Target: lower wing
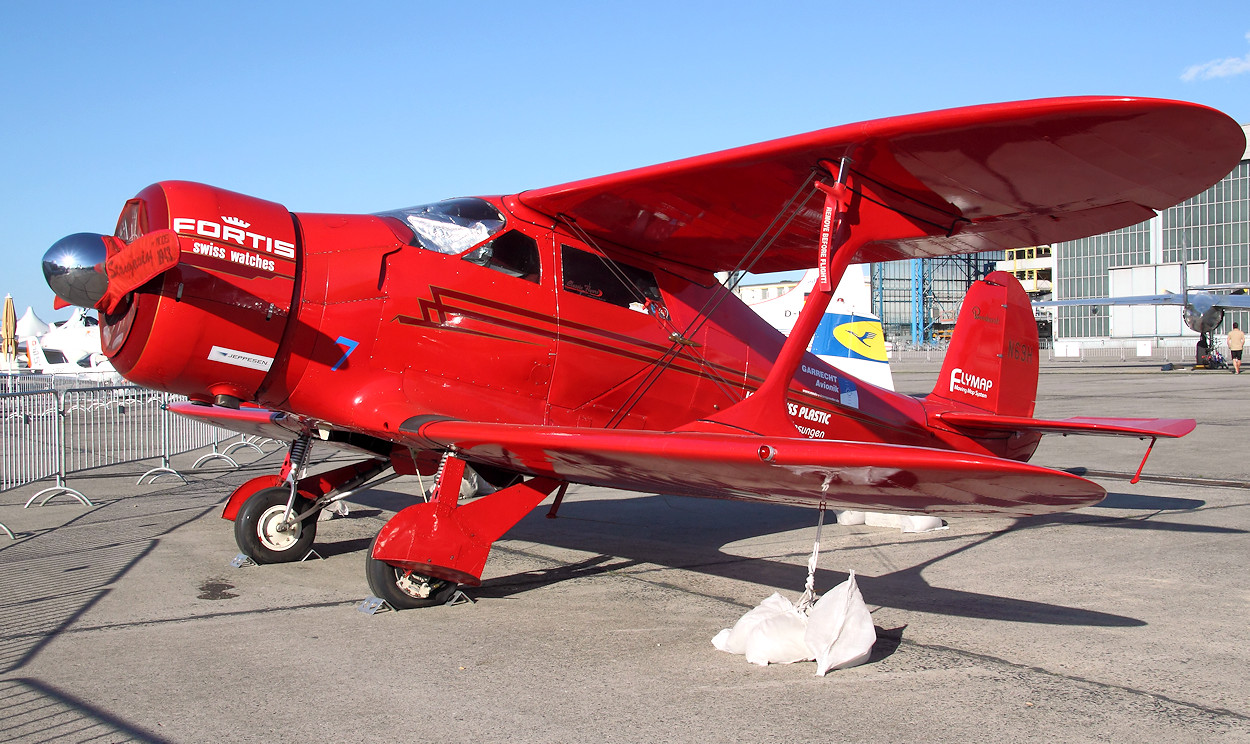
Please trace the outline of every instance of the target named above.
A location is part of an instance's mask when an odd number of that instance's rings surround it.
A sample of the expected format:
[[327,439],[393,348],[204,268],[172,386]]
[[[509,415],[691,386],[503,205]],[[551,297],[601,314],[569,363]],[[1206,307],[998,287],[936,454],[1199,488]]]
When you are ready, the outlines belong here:
[[1098,503],[1106,494],[1099,485],[1067,473],[991,456],[899,445],[693,432],[665,432],[547,427],[427,419],[408,422],[400,431],[412,447],[450,449],[466,460],[557,480],[644,492],[813,505],[822,501],[831,507],[893,512],[916,512],[948,515],[997,514],[1020,516],[1058,512]]

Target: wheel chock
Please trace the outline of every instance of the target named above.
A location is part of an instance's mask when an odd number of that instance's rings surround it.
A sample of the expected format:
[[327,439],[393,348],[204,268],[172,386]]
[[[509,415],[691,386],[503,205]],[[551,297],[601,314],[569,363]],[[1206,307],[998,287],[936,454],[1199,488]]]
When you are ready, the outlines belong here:
[[457,606],[463,604],[475,604],[475,600],[470,597],[461,590],[458,589],[454,591],[445,604],[447,606]]
[[394,610],[385,600],[375,596],[370,596],[356,605],[357,611],[367,615],[374,615],[381,612]]

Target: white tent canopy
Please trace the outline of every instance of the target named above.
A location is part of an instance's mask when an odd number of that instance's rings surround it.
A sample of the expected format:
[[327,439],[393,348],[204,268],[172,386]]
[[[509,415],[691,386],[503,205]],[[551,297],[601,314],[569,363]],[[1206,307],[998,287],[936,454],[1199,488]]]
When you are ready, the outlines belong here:
[[38,337],[49,331],[51,326],[36,316],[31,306],[29,306],[17,323],[17,334],[18,338],[32,337]]

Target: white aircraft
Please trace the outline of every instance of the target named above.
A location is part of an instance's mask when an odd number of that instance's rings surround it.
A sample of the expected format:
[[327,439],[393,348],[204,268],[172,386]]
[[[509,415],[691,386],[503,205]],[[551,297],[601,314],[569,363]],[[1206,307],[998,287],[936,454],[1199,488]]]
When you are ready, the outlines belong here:
[[[1036,307],[1088,306],[1154,306],[1173,305],[1182,307],[1182,320],[1187,327],[1199,334],[1198,347],[1209,346],[1211,337],[1223,321],[1227,310],[1250,310],[1250,294],[1246,294],[1249,285],[1244,283],[1220,284],[1188,284],[1192,280],[1206,276],[1205,264],[1187,264],[1183,273],[1179,264],[1161,265],[1157,267],[1160,284],[1164,286],[1181,286],[1181,293],[1166,291],[1157,294],[1039,301],[1032,304]],[[1112,286],[1120,276],[1127,283],[1130,269],[1112,269]],[[1138,269],[1146,269],[1150,267],[1134,267]]]
[[[1246,294],[1246,284],[1212,284],[1186,288],[1183,292],[1152,295],[1040,301],[1032,304],[1039,306],[1164,305],[1183,306],[1182,318],[1186,326],[1201,334],[1209,334],[1218,328],[1227,310],[1250,309],[1250,294]],[[1229,294],[1222,294],[1215,290],[1237,290]]]
[[[862,380],[890,390],[894,389],[883,328],[880,319],[871,312],[871,290],[867,264],[849,267],[838,287],[814,337],[809,350],[833,366]],[[775,328],[788,335],[797,319],[805,298],[811,291],[818,277],[818,271],[813,269],[806,272],[798,284],[777,297],[746,303]]]
[[30,371],[41,374],[78,374],[86,372],[113,373],[113,367],[101,350],[98,319],[88,315],[83,308],[76,308],[69,319],[54,326],[41,336],[18,337],[25,343]]

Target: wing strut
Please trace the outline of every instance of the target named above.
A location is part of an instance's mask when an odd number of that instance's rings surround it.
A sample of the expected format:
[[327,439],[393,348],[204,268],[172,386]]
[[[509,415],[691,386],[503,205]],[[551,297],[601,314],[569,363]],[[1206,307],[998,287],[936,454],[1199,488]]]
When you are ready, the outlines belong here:
[[[847,185],[851,160],[845,156],[837,170],[838,178],[832,185],[818,181],[814,184],[825,196],[819,246],[819,262],[820,278],[806,300],[798,318],[779,355],[760,387],[752,396],[719,413],[686,426],[682,430],[715,431],[729,428],[763,434],[777,434],[785,436],[801,436],[787,413],[786,400],[791,383],[832,298],[833,293],[858,249],[875,238],[862,222],[852,231],[852,214],[857,211],[861,197]],[[832,173],[834,169],[827,160],[820,163]]]
[[1153,436],[1145,454],[1134,476],[1130,479],[1130,483],[1135,484],[1139,482],[1142,471],[1147,460],[1154,445],[1158,438]]

